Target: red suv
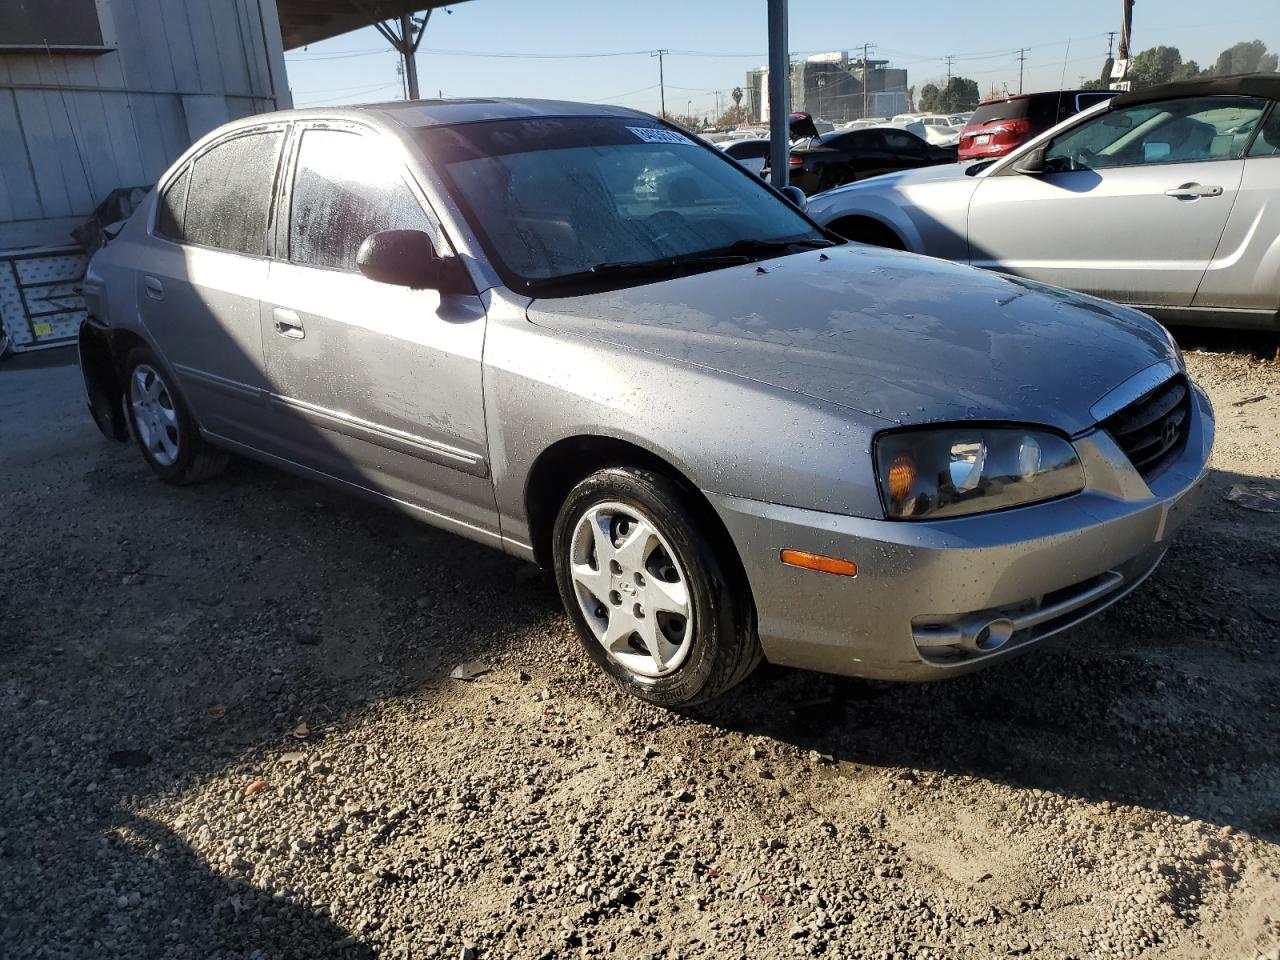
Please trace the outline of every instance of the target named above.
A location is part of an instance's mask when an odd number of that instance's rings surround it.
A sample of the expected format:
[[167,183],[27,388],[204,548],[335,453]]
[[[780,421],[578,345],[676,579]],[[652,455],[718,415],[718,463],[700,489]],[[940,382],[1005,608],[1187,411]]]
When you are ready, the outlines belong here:
[[960,136],[957,159],[970,160],[1003,156],[1021,144],[1078,112],[1117,95],[1118,91],[1095,91],[1073,90],[1020,95],[983,102],[971,116]]

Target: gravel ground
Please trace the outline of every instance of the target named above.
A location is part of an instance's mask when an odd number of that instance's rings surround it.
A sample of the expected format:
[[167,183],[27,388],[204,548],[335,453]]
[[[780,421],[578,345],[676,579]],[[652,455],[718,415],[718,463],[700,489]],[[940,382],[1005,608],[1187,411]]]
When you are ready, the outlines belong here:
[[[1280,366],[1236,354],[1189,353],[1188,362],[1220,414],[1215,468],[1199,512],[1154,578],[1127,601],[1071,635],[983,673],[935,685],[885,685],[765,667],[720,704],[682,716],[622,698],[584,664],[549,578],[502,556],[318,487],[242,462],[211,484],[176,490],[154,480],[133,448],[103,442],[84,413],[75,367],[0,368],[0,948],[4,958],[623,957],[1051,958],[1138,957],[1276,960],[1280,946],[1280,514],[1254,512],[1225,497],[1237,483],[1280,492]],[[488,670],[470,681],[449,679],[454,667],[475,660]]]

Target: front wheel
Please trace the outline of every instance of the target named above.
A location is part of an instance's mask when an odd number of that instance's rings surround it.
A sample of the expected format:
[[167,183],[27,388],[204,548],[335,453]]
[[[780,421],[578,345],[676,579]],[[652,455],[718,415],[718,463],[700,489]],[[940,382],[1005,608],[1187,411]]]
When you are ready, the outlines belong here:
[[754,606],[730,543],[721,543],[688,507],[690,495],[668,477],[653,471],[612,467],[589,476],[573,489],[560,510],[552,539],[555,570],[561,598],[589,657],[626,692],[659,706],[682,707],[712,699],[744,679],[757,664],[761,654],[755,627]]
[[183,485],[199,482],[218,474],[226,465],[227,455],[206,443],[200,435],[195,421],[167,371],[148,347],[140,346],[130,352],[125,362],[124,406],[130,429],[146,461],[153,471],[168,483]]

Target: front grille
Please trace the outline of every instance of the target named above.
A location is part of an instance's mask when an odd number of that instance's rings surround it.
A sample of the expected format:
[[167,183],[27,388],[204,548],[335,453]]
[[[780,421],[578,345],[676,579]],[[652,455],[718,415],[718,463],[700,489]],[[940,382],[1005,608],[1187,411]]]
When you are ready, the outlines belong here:
[[1163,471],[1182,451],[1189,431],[1191,415],[1190,391],[1185,376],[1179,375],[1162,384],[1106,420],[1102,425],[1126,454],[1134,466],[1145,479],[1151,479]]

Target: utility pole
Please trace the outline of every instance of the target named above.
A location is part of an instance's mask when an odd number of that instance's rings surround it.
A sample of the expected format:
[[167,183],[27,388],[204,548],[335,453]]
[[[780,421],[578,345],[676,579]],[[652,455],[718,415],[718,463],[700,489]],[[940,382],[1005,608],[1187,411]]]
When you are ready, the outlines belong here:
[[1119,59],[1125,60],[1129,59],[1130,55],[1132,20],[1134,0],[1122,0],[1122,29],[1120,33]]
[[1023,92],[1023,82],[1024,64],[1026,59],[1025,48],[1020,48],[1018,58],[1020,66],[1019,67],[1019,78],[1018,93],[1020,96]]
[[1113,46],[1115,38],[1118,34],[1114,31],[1107,32],[1108,42],[1108,52],[1107,57],[1109,61],[1113,58]]
[[862,118],[866,118],[869,114],[869,64],[868,60],[870,44],[864,43],[863,54],[863,69],[862,73],[863,89],[863,97]]
[[952,65],[956,58],[955,55],[948,55],[945,57],[947,72],[947,86],[949,86],[952,72]]
[[656,56],[659,60],[660,93],[661,113],[662,118],[666,120],[665,100],[664,57],[669,51],[666,49],[660,49],[651,53],[651,58]]
[[769,153],[770,183],[780,190],[787,186],[789,177],[789,153],[790,73],[788,0],[767,0],[768,42],[768,95],[770,128]]
[[429,9],[418,22],[409,14],[402,14],[397,21],[377,22],[375,26],[383,36],[402,57],[407,100],[415,100],[419,98],[418,75],[416,65],[416,54],[431,14]]

